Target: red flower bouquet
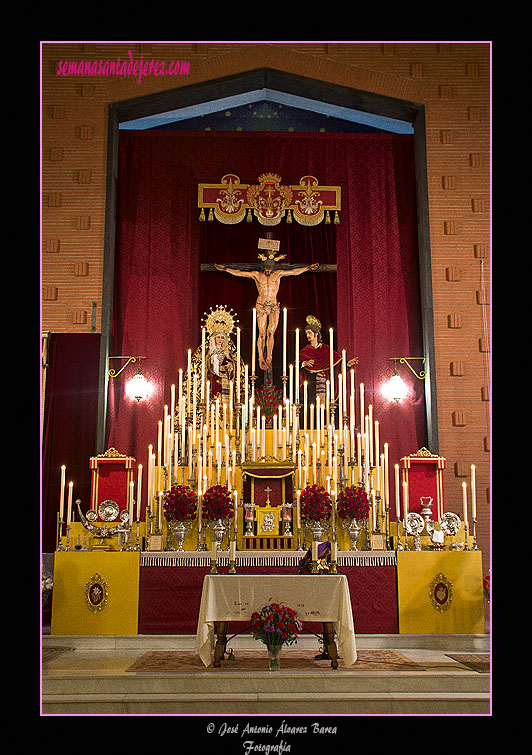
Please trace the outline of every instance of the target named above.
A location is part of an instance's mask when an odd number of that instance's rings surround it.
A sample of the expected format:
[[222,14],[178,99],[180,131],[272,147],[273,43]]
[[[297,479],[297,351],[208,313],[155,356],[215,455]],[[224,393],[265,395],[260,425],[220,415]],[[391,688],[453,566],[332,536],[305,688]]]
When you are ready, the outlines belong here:
[[283,405],[283,395],[281,391],[274,386],[270,381],[258,388],[255,398],[256,406],[260,406],[261,411],[264,416],[269,417],[273,416],[278,409],[279,404]]
[[337,512],[339,517],[343,519],[367,519],[369,515],[369,502],[367,494],[361,487],[356,486],[354,487],[346,487],[337,497]]
[[319,521],[329,518],[332,504],[330,494],[322,486],[315,485],[308,486],[301,492],[300,503],[301,518],[304,520],[310,520]]
[[214,520],[230,518],[234,513],[234,509],[230,493],[225,486],[220,485],[216,485],[209,488],[203,495],[202,512],[202,518],[206,520]]
[[165,494],[163,498],[163,509],[165,517],[167,521],[179,521],[192,520],[196,514],[196,496],[190,487],[175,484]]
[[297,614],[290,608],[281,604],[273,603],[262,608],[260,612],[254,612],[251,617],[251,624],[252,636],[257,639],[268,645],[289,645],[297,641],[297,633],[301,631],[303,627],[301,622],[297,618]]

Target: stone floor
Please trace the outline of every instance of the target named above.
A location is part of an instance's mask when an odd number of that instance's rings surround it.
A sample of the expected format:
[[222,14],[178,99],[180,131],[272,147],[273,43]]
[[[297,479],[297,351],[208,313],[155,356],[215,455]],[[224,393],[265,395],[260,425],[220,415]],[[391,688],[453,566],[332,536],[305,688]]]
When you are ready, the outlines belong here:
[[[448,658],[449,653],[489,653],[489,635],[356,635],[357,649],[390,649],[423,666],[423,671],[360,671],[355,674],[326,668],[322,671],[283,670],[274,676],[266,672],[236,672],[205,669],[193,674],[149,674],[126,672],[132,663],[149,650],[194,650],[195,636],[52,636],[44,628],[42,646],[65,646],[73,649],[54,658],[42,666],[42,714],[143,715],[261,715],[281,715],[321,713],[325,715],[411,714],[416,715],[490,714],[491,675],[470,670]],[[257,648],[257,643],[251,637],[241,636],[229,643],[235,650]],[[319,650],[317,637],[299,637],[299,649]]]

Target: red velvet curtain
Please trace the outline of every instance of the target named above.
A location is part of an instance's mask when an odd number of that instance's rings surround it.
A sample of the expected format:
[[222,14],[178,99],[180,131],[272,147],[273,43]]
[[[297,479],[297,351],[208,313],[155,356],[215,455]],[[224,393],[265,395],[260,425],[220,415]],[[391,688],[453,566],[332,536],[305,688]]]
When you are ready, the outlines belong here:
[[95,453],[98,397],[100,334],[51,334],[48,345],[48,364],[46,382],[42,444],[42,552],[55,552],[57,516],[60,496],[61,465],[66,465],[66,483],[74,481],[73,497],[82,499],[82,509],[86,510],[90,504],[90,482],[89,457]]
[[[393,373],[392,356],[422,356],[413,137],[387,134],[344,134],[157,131],[123,131],[120,136],[114,312],[111,355],[146,356],[141,368],[156,390],[148,402],[129,402],[124,395],[124,381],[133,374],[131,367],[110,383],[107,429],[108,444],[146,464],[148,443],[157,443],[157,424],[170,400],[170,385],[177,384],[179,367],[186,368],[186,352],[201,343],[201,318],[208,309],[222,303],[236,310],[243,332],[243,358],[249,360],[251,316],[257,293],[251,281],[216,272],[199,272],[201,262],[256,261],[258,239],[271,229],[290,262],[337,262],[337,274],[309,273],[282,281],[278,299],[289,308],[289,350],[293,349],[293,328],[304,327],[305,316],[314,313],[321,321],[326,334],[330,326],[335,327],[338,347],[359,358],[355,381],[365,383],[366,406],[372,402],[375,418],[381,422],[380,439],[390,444],[390,464],[426,444],[423,384],[407,371],[402,374],[410,389],[409,398],[400,404],[389,404],[380,396],[381,383]],[[342,186],[342,207],[339,226],[323,224],[309,228],[283,222],[270,229],[255,222],[226,226],[217,221],[200,223],[196,187],[201,182],[218,182],[225,173],[236,173],[243,183],[255,183],[264,170],[279,173],[283,183],[296,184],[304,175],[313,174],[321,184]]]

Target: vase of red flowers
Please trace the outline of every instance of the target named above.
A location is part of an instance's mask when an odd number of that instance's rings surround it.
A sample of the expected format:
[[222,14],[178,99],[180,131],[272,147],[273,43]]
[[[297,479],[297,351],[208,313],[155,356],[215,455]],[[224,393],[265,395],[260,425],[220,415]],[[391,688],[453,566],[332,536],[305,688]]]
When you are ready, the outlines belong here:
[[280,671],[280,653],[283,645],[290,645],[297,641],[297,634],[303,629],[302,624],[297,618],[296,612],[284,605],[277,603],[272,603],[263,607],[260,612],[254,612],[251,617],[251,629],[253,637],[261,641],[268,647],[269,671]]
[[[168,529],[166,550],[173,551],[183,551],[183,544],[186,534],[191,528],[197,509],[196,496],[190,487],[175,484],[166,492],[163,498],[163,511],[168,525]],[[174,545],[174,539],[177,544],[177,549]]]
[[300,498],[300,515],[306,526],[311,532],[314,541],[322,542],[323,533],[328,524],[332,506],[332,501],[331,496],[324,487],[314,484],[305,488],[302,492]]
[[211,487],[203,494],[202,509],[202,518],[213,531],[214,537],[217,544],[217,548],[221,549],[222,542],[229,523],[230,519],[234,513],[233,505],[230,493],[225,486],[220,485],[216,485]]
[[351,550],[358,551],[357,545],[359,534],[369,516],[369,502],[367,494],[362,487],[355,486],[353,487],[346,487],[337,497],[337,512],[338,516],[349,535],[351,543]]

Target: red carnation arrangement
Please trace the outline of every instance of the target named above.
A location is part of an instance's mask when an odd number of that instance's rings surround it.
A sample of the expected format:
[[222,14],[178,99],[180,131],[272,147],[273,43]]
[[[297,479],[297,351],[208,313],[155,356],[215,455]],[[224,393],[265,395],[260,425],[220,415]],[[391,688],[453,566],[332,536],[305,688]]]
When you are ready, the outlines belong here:
[[369,515],[369,502],[367,494],[361,487],[356,486],[354,487],[346,487],[337,497],[337,512],[339,517],[343,519],[366,519]]
[[330,494],[321,486],[315,485],[308,486],[301,492],[300,503],[301,518],[304,520],[312,520],[317,521],[327,519],[330,515],[332,503]]
[[163,498],[163,509],[165,517],[167,521],[179,521],[192,520],[196,514],[197,505],[196,496],[190,487],[175,484],[165,494]]
[[273,603],[262,608],[260,612],[254,612],[251,617],[251,627],[253,639],[258,639],[268,645],[276,645],[291,644],[297,641],[297,633],[302,630],[303,626],[297,618],[297,614],[290,608],[281,604]]
[[225,486],[220,485],[216,485],[209,488],[203,495],[202,510],[202,518],[206,520],[214,520],[230,518],[234,514],[234,510],[231,495]]

